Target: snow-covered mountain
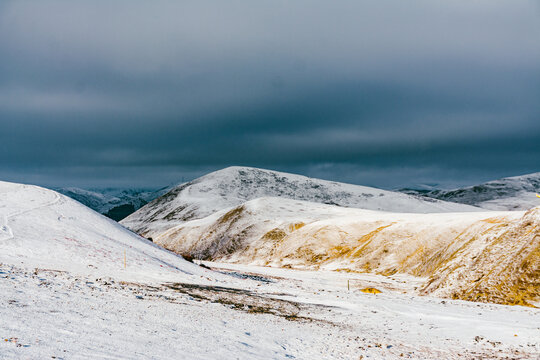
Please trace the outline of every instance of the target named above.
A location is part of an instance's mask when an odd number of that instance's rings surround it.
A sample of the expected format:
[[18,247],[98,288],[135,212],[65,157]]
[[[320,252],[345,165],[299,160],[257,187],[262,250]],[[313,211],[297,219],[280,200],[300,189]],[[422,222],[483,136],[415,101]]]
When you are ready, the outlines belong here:
[[435,294],[445,297],[511,304],[537,304],[540,294],[535,282],[538,263],[540,207],[527,212],[508,212],[482,211],[476,207],[359,186],[314,179],[296,175],[243,167],[231,167],[207,175],[178,187],[150,203],[122,221],[124,225],[170,250],[187,257],[205,260],[267,266],[364,272],[386,275],[407,274],[425,279],[421,287],[424,294]]
[[240,205],[247,201],[262,197],[276,197],[349,207],[384,211],[426,213],[431,212],[474,211],[479,209],[465,205],[446,202],[368,187],[322,180],[280,172],[247,167],[228,167],[176,187],[164,195],[156,199],[121,221],[123,225],[146,237],[154,237],[171,228],[187,221],[203,218],[223,209]]
[[520,176],[510,177],[500,179],[473,186],[450,190],[429,190],[401,189],[402,192],[413,195],[418,195],[446,201],[471,205],[491,210],[526,210],[536,206],[540,205],[540,201],[535,194],[540,192],[540,172]]
[[119,189],[115,188],[87,190],[75,187],[54,188],[54,190],[71,198],[76,200],[94,210],[114,220],[119,221],[168,191],[170,188],[152,189]]
[[355,209],[280,198],[260,198],[215,213],[207,217],[181,224],[155,237],[154,242],[180,254],[198,259],[256,265],[316,270],[320,269],[375,273],[384,275],[407,274],[423,278],[422,293],[444,297],[509,304],[534,304],[540,301],[538,282],[540,239],[540,207],[524,212],[473,212],[426,214],[394,213]]
[[[34,186],[0,182],[0,263],[13,263],[15,259],[26,266],[60,270],[66,270],[82,273],[90,272],[109,276],[113,274],[145,276],[149,273],[159,277],[172,278],[190,273],[200,275],[204,272],[200,268],[136,235],[109,219],[73,200],[54,191]],[[127,265],[124,269],[124,251]]]
[[[464,242],[469,234],[465,233],[458,244],[449,247],[437,231],[442,222],[463,221],[448,214],[394,214],[352,209],[280,198],[261,198],[223,211],[219,217],[223,241],[254,220],[256,229],[275,226],[260,243],[267,246],[247,249],[246,255],[259,250],[258,258],[275,251],[275,260],[285,253],[291,267],[297,267],[305,257],[326,266],[332,263],[316,252],[323,248],[346,263],[356,259],[345,256],[347,249],[331,245],[339,238],[353,246],[361,240],[375,268],[378,255],[385,254],[386,260],[381,259],[381,269],[394,261],[415,264],[420,257],[425,268],[416,269],[420,275],[440,260],[436,255],[442,252],[456,254],[441,266],[442,272],[424,285],[425,278],[397,274],[390,276],[321,270],[314,272],[248,266],[227,269],[213,263],[207,264],[218,271],[204,269],[128,231],[116,223],[66,196],[39,187],[0,182],[0,358],[99,358],[282,359],[357,359],[359,355],[375,359],[517,358],[535,358],[540,348],[538,329],[540,314],[537,309],[497,306],[416,296],[420,285],[425,293],[438,295],[435,289],[448,289],[445,283],[466,284],[455,297],[485,300],[484,288],[499,277],[483,271],[486,263],[491,263],[495,274],[520,274],[521,282],[515,282],[513,276],[505,277],[504,283],[495,283],[500,293],[521,291],[523,304],[528,303],[538,277],[534,277],[538,257],[525,240],[538,238],[538,211],[531,211],[515,224],[509,222],[520,217],[518,212],[483,220],[481,213],[452,214],[463,217],[472,216],[497,230],[500,235],[494,242],[484,238],[473,247]],[[424,227],[429,236],[411,232],[412,239],[394,239],[390,244],[376,237],[388,221],[404,221],[404,228]],[[188,223],[195,233],[213,224],[215,215]],[[414,236],[430,243],[411,254],[418,243]],[[381,294],[365,293],[367,285],[382,290]],[[362,238],[357,237],[370,227],[377,227]],[[497,263],[485,255],[492,252],[498,257]],[[365,220],[365,227],[347,222]],[[455,260],[466,258],[467,267]],[[423,217],[423,221],[410,220],[414,216]],[[489,247],[487,252],[469,251]],[[242,252],[233,247],[231,256]]]

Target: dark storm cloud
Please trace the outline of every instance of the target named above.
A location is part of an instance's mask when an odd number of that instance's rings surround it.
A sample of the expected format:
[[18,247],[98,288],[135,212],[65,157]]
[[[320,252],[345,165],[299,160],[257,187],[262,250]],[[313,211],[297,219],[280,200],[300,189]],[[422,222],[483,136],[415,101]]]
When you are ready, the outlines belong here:
[[7,180],[54,185],[161,185],[234,164],[276,168],[325,178],[390,187],[417,182],[472,182],[539,170],[540,147],[540,15],[538,2],[462,1],[439,3],[428,1],[399,2],[239,1],[144,2],[140,1],[94,2],[49,1],[45,2],[2,2],[0,9],[0,177]]

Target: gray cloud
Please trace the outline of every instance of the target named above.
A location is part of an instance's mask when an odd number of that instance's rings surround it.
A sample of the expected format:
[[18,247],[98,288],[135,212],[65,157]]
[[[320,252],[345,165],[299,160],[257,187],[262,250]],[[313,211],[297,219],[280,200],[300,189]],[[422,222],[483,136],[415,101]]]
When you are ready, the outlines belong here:
[[467,183],[539,170],[540,148],[540,16],[537,2],[459,1],[444,3],[417,0],[406,3],[398,1],[374,2],[271,1],[251,2],[184,1],[50,2],[2,2],[0,10],[0,148],[0,179],[53,185],[162,185],[233,164],[267,167],[338,180],[390,187],[420,182]]

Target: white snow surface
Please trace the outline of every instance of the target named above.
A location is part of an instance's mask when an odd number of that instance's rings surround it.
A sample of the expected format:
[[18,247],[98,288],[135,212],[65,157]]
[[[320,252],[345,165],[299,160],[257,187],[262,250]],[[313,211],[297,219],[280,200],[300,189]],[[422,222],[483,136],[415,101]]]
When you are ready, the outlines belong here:
[[[240,265],[205,263],[216,271],[202,268],[152,244],[78,203],[55,192],[38,187],[0,182],[0,359],[81,359],[96,358],[103,359],[355,359],[409,359],[538,358],[540,349],[540,313],[537,309],[443,300],[413,295],[415,285],[421,280],[403,275],[390,277],[365,274],[349,274],[324,271],[311,272]],[[360,291],[365,285],[381,289],[381,294],[367,294]],[[124,250],[127,255],[127,267],[124,268]]]
[[[146,278],[160,279],[175,278],[179,275],[203,275],[204,271],[178,256],[159,247],[77,202],[54,191],[34,186],[0,182],[0,262],[18,264],[12,260],[17,259],[20,265],[58,270],[66,270],[81,274],[91,273],[96,275],[109,276],[113,275],[131,280],[142,280]],[[124,252],[127,265],[124,270]]]
[[444,297],[510,304],[520,303],[538,304],[540,294],[537,281],[538,256],[540,216],[540,207],[526,211],[494,211],[426,214],[385,212],[341,207],[280,198],[258,198],[236,207],[223,210],[204,218],[178,225],[153,238],[156,243],[177,253],[196,259],[233,263],[315,270],[321,269],[382,274],[403,273],[427,278],[418,293]]
[[189,221],[203,218],[221,210],[239,205],[247,201],[263,197],[275,197],[348,207],[382,211],[424,213],[468,211],[479,211],[480,209],[470,206],[416,196],[369,187],[322,180],[293,174],[254,168],[233,166],[211,173],[187,183],[178,186],[159,198],[153,201],[121,221],[123,225],[144,236],[154,237],[175,226]]
[[523,175],[504,178],[487,182],[482,184],[450,190],[435,190],[424,192],[409,190],[404,192],[411,194],[417,194],[446,201],[471,205],[490,210],[527,210],[540,205],[540,201],[535,194],[540,192],[540,172]]
[[[388,224],[398,224],[406,234],[394,234],[392,242],[402,240],[417,232],[422,232],[421,236],[430,239],[447,234],[457,234],[476,222],[498,216],[515,220],[523,216],[523,212],[499,212],[485,211],[425,214],[394,212],[386,212],[336,206],[276,197],[263,197],[248,201],[238,206],[223,209],[203,218],[182,223],[154,236],[154,242],[174,251],[183,252],[177,249],[214,248],[219,253],[212,243],[216,239],[220,239],[220,246],[226,246],[225,238],[231,239],[238,238],[240,234],[245,234],[246,245],[258,241],[256,248],[264,248],[265,234],[274,229],[283,230],[289,238],[294,236],[294,247],[300,248],[316,237],[317,233],[325,229],[336,229],[334,233],[327,231],[323,237],[330,242],[334,240],[337,244],[345,237],[358,238]],[[242,257],[244,246],[239,246],[239,252],[234,252],[229,255],[222,251],[222,255],[234,261]],[[244,258],[244,262],[266,262],[267,257],[255,258]],[[295,229],[294,224],[301,226],[300,230]],[[347,235],[348,229],[353,235]],[[360,228],[352,230],[351,226]]]

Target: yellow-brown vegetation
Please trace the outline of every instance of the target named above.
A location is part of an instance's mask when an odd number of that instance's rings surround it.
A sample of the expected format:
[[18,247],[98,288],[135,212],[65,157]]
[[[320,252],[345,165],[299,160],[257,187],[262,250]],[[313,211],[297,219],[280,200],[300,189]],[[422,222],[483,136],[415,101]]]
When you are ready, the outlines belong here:
[[365,293],[376,294],[381,293],[381,291],[375,288],[369,287],[362,289],[359,290]]

